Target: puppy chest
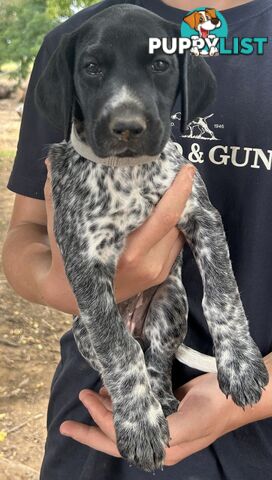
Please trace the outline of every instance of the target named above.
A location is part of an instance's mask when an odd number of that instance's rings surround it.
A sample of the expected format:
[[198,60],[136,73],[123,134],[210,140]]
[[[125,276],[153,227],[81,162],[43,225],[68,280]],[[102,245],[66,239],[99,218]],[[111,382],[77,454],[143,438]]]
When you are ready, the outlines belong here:
[[166,190],[171,184],[176,173],[173,162],[159,162],[131,167],[114,168],[87,162],[82,157],[74,156],[67,165],[66,157],[53,165],[54,197],[58,213],[57,229],[59,241],[69,237],[69,242],[76,243],[80,249],[87,250],[89,257],[99,257],[104,261],[119,255],[123,247],[128,234],[144,223]]
[[98,177],[98,172],[91,172],[88,181],[89,189],[92,196],[92,206],[87,208],[88,214],[85,218],[85,230],[88,240],[90,246],[89,251],[90,255],[103,255],[103,258],[112,255],[114,251],[120,251],[128,234],[144,223],[156,205],[171,182],[173,175],[160,175],[160,169],[137,168],[112,169],[105,174],[104,170]]

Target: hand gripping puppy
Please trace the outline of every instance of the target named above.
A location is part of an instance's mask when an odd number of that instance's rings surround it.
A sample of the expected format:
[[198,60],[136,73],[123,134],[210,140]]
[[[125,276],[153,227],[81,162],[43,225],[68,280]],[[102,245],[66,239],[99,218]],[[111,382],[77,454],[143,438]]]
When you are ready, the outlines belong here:
[[[52,187],[55,212],[54,225],[56,238],[64,259],[66,272],[78,302],[80,315],[74,318],[74,334],[79,350],[92,367],[98,370],[112,398],[114,419],[119,451],[130,463],[150,472],[163,466],[165,448],[169,439],[166,416],[177,410],[178,402],[173,395],[171,383],[171,367],[175,352],[185,337],[188,311],[186,295],[181,279],[182,257],[178,258],[168,278],[155,292],[146,315],[143,336],[148,345],[145,351],[127,329],[114,299],[113,280],[118,259],[123,251],[127,236],[146,220],[182,166],[189,162],[182,157],[177,146],[170,139],[170,115],[176,97],[181,92],[183,129],[212,102],[215,91],[215,79],[204,60],[190,55],[166,55],[162,52],[148,55],[148,37],[179,37],[179,27],[141,8],[130,5],[116,5],[99,12],[75,31],[64,36],[38,83],[36,91],[36,101],[39,108],[52,123],[65,131],[66,140],[51,147]],[[227,395],[231,395],[237,405],[243,406],[257,402],[269,378],[259,350],[250,336],[248,324],[230,262],[229,253],[220,215],[211,204],[203,181],[197,172],[194,181],[193,190],[178,224],[193,252],[203,280],[203,308],[213,340],[220,388]]]

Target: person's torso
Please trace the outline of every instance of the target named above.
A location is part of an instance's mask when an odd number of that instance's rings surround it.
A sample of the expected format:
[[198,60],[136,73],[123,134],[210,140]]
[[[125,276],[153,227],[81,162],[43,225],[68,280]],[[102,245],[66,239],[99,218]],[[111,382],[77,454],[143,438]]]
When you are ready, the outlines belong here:
[[[272,85],[272,44],[266,46],[264,55],[222,55],[206,59],[216,76],[218,86],[217,99],[211,107],[200,117],[191,122],[183,136],[180,132],[180,99],[177,100],[173,113],[173,138],[181,144],[184,154],[198,169],[206,184],[211,201],[221,214],[226,232],[233,267],[247,316],[249,320],[251,333],[264,354],[270,353],[272,345],[272,331],[270,324],[272,305],[271,285],[272,281],[272,256],[270,250],[272,243],[272,131],[270,121],[270,114],[272,107],[271,89]],[[200,276],[191,253],[186,249],[183,278],[190,302],[189,328],[186,343],[206,353],[212,354],[212,343],[201,308],[202,288]],[[229,41],[230,45],[233,37],[269,37],[272,23],[272,1],[258,1],[224,12],[229,25]],[[156,2],[156,8],[151,0],[143,0],[143,5],[173,21],[181,22],[185,12],[168,8],[161,2]]]

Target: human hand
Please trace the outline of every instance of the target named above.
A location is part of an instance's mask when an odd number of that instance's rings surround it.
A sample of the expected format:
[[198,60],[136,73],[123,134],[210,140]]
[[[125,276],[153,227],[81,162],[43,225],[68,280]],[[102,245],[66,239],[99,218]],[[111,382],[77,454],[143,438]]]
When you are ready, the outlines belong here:
[[[243,409],[234,404],[231,398],[227,399],[221,391],[218,385],[216,374],[205,374],[194,379],[178,389],[175,393],[180,402],[178,411],[168,417],[170,436],[170,447],[166,448],[165,465],[170,466],[207,447],[219,438],[229,432],[249,423],[260,419],[264,413],[261,405],[257,405]],[[80,394],[80,399],[98,426],[91,427],[74,421],[66,421],[61,425],[60,430],[62,434],[68,436],[81,443],[95,449],[116,457],[121,457],[116,445],[116,438],[113,420],[111,400],[105,388],[101,388],[99,394],[88,390],[83,390]],[[263,400],[268,404],[268,399]]]
[[132,297],[137,294],[162,283],[168,276],[174,263],[184,244],[184,238],[176,226],[181,217],[187,201],[191,193],[195,169],[191,164],[183,167],[171,185],[155,208],[151,216],[147,219],[143,225],[129,235],[127,240],[125,249],[119,261],[114,283],[115,289],[115,296],[118,303]]
[[[184,243],[184,238],[176,227],[191,191],[195,170],[193,166],[185,166],[181,170],[170,187],[156,207],[153,213],[142,226],[128,236],[125,250],[119,261],[114,283],[116,301],[119,303],[153,286],[158,285],[166,279]],[[66,276],[62,257],[54,235],[53,222],[54,215],[52,197],[50,162],[47,158],[46,163],[48,174],[44,189],[47,217],[47,228],[52,257],[52,264],[43,286],[44,296],[48,304],[64,312],[75,314],[79,313],[77,302]]]

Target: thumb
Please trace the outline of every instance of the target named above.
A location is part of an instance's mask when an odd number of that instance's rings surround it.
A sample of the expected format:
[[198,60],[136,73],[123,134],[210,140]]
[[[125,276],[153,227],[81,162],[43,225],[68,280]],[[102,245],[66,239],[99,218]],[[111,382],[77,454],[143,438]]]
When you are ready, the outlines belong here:
[[81,390],[79,397],[80,400],[88,411],[95,422],[100,428],[111,440],[116,441],[115,426],[114,428],[113,416],[112,412],[108,409],[100,395],[93,391],[85,390]]
[[194,176],[196,171],[193,165],[188,164],[182,167],[180,171],[175,178],[171,186],[165,193],[160,201],[155,208],[152,214],[138,230],[137,247],[139,251],[148,251],[163,238],[176,226],[181,216],[192,190]]

